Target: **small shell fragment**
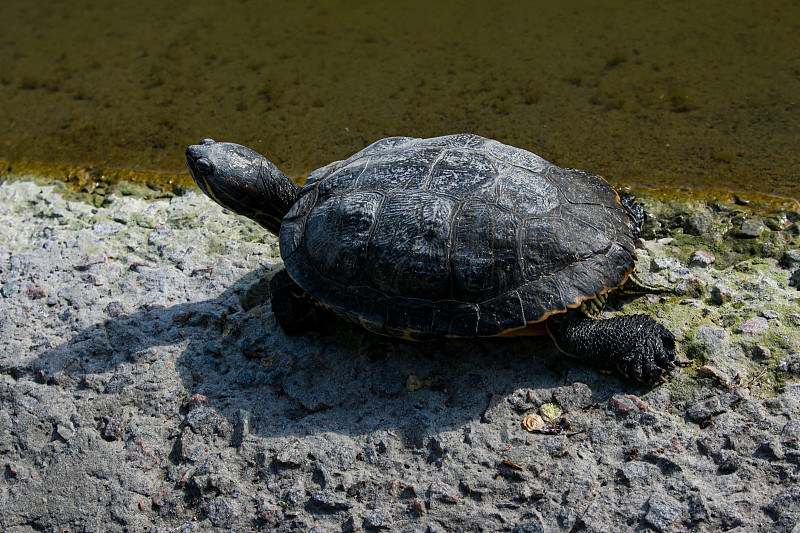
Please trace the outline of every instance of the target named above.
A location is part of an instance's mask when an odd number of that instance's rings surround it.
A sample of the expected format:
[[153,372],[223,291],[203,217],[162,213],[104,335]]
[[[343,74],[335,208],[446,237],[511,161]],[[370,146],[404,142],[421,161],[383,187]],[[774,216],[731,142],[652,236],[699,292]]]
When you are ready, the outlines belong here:
[[540,412],[543,419],[547,422],[549,422],[559,417],[563,412],[561,406],[555,403],[544,403],[540,408]]
[[404,387],[407,391],[411,392],[422,389],[425,385],[423,379],[418,376],[414,374],[410,374],[404,383]]
[[537,432],[545,427],[545,424],[542,418],[538,415],[534,413],[529,413],[523,418],[522,423],[523,427],[529,432]]

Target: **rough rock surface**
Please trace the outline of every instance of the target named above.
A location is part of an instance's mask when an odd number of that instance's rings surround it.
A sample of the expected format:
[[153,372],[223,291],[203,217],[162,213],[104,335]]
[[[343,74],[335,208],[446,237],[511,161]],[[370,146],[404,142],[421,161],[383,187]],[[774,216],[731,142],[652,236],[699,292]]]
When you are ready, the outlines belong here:
[[[653,388],[631,383],[561,358],[548,339],[472,340],[417,344],[379,338],[337,321],[310,335],[287,337],[275,326],[264,281],[280,266],[277,244],[254,224],[235,218],[196,193],[155,201],[112,195],[94,205],[64,198],[62,188],[19,182],[0,185],[0,418],[0,529],[16,533],[39,531],[505,531],[512,532],[623,531],[794,531],[800,522],[800,387],[797,383],[800,315],[789,268],[776,260],[798,246],[798,215],[788,211],[758,217],[737,205],[648,201],[649,218],[639,264],[649,282],[675,284],[692,279],[684,295],[635,299],[607,312],[651,312],[679,336],[683,364]],[[714,253],[715,262],[689,265],[696,250]],[[742,323],[756,316],[769,326],[740,332]],[[708,232],[688,231],[698,216],[708,221]],[[725,300],[710,297],[714,285],[731,288]],[[522,422],[535,416],[540,430],[527,432]]]

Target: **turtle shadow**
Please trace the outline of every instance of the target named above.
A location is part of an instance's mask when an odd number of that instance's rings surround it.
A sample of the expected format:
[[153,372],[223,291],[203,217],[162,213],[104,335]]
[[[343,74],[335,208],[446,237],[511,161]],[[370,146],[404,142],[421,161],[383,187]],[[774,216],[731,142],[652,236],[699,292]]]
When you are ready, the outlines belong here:
[[[107,319],[82,330],[10,372],[20,374],[33,373],[36,381],[96,392],[97,396],[116,395],[142,412],[158,412],[166,418],[175,414],[187,415],[193,404],[175,398],[194,398],[220,412],[232,428],[246,412],[250,435],[266,437],[296,437],[333,432],[351,436],[366,435],[382,429],[395,431],[406,444],[417,447],[433,434],[492,417],[496,409],[510,409],[521,416],[549,398],[552,390],[577,382],[588,383],[594,398],[600,402],[619,391],[638,387],[611,376],[601,375],[575,362],[563,360],[547,337],[507,339],[469,339],[423,342],[412,342],[380,337],[333,317],[316,331],[294,336],[285,335],[276,325],[268,301],[267,269],[260,268],[247,273],[214,298],[169,305],[145,305],[128,314],[106,308]],[[164,391],[165,375],[176,373],[183,388]]]

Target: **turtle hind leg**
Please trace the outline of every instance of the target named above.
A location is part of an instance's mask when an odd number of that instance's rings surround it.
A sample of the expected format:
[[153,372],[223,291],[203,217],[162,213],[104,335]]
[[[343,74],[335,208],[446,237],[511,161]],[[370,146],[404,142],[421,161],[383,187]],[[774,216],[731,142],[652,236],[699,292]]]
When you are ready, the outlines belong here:
[[579,358],[600,370],[618,371],[627,377],[644,382],[652,382],[666,370],[672,367],[676,349],[676,343],[673,334],[649,316],[641,314],[594,320],[587,317],[578,310],[571,310],[564,314],[552,316],[547,321],[548,331],[559,349],[569,355]]
[[274,275],[270,282],[271,303],[273,313],[278,324],[285,333],[291,335],[303,333],[314,329],[318,321],[317,313],[318,307],[317,301],[296,284],[284,268]]

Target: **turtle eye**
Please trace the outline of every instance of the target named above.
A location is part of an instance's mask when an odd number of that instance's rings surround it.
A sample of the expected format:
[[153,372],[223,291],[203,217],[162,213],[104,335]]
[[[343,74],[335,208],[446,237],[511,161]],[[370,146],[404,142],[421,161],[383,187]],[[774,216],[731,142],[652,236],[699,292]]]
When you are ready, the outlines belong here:
[[204,158],[200,158],[195,161],[195,165],[198,170],[205,173],[210,173],[213,169],[213,165],[208,159]]
[[213,143],[215,142],[213,139],[209,138],[204,138],[198,143],[201,145],[215,144]]

